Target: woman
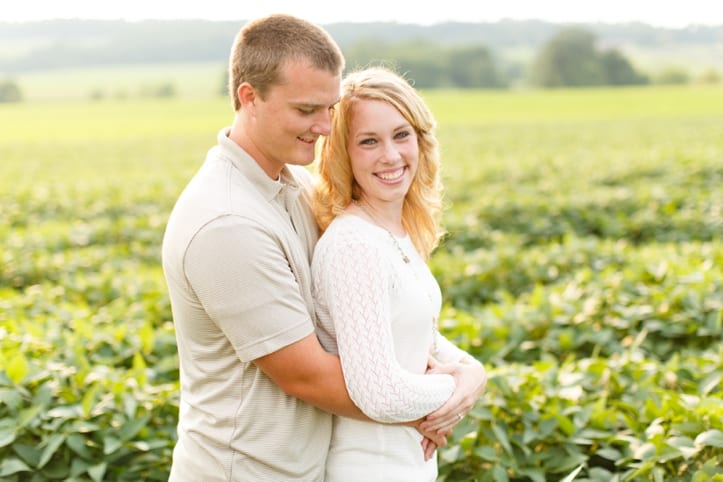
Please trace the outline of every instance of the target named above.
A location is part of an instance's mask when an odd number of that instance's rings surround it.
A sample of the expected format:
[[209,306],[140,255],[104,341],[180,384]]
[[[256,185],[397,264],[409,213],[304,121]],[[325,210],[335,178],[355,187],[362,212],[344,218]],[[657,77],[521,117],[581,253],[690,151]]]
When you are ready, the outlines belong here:
[[[439,334],[437,322],[441,304],[441,290],[425,262],[440,239],[441,195],[438,144],[433,132],[435,121],[426,104],[405,79],[385,68],[372,68],[350,74],[342,83],[342,97],[332,113],[330,135],[323,140],[314,210],[323,234],[316,247],[312,263],[313,290],[319,322],[317,334],[325,349],[339,354],[349,395],[366,415],[382,424],[335,417],[326,473],[326,482],[377,481],[435,481],[437,474],[436,457],[426,457],[421,447],[430,443],[414,428],[403,424],[437,411],[432,427],[446,434],[460,421],[482,391],[486,380],[483,366]],[[457,384],[475,382],[475,396],[464,400],[449,400]]]

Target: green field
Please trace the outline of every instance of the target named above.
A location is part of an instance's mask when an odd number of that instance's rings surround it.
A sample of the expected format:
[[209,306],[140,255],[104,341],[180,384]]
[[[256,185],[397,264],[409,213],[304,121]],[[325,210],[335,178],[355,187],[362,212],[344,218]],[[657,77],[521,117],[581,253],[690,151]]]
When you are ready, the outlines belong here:
[[148,96],[148,91],[158,86],[169,84],[175,88],[175,97],[187,99],[210,99],[218,96],[222,90],[226,65],[222,62],[196,63],[140,64],[71,68],[58,70],[34,71],[15,74],[13,78],[19,85],[25,99],[32,102],[44,102],[90,100],[93,96],[108,99],[130,99]]
[[[438,119],[447,202],[445,224],[449,234],[430,262],[446,296],[441,326],[445,334],[485,363],[490,375],[489,388],[440,454],[440,481],[723,481],[723,189],[723,89],[711,87],[644,88],[501,92],[424,91]],[[0,104],[0,421],[0,481],[91,480],[167,480],[178,408],[176,351],[169,303],[159,261],[160,240],[171,205],[232,113],[228,101],[220,97]]]

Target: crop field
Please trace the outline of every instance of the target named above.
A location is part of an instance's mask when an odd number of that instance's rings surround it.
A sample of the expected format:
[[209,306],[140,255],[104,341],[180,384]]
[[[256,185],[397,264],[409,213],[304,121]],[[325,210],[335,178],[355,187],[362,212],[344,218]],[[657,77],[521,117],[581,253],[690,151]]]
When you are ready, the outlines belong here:
[[[444,220],[448,234],[430,262],[445,297],[441,326],[444,334],[484,363],[490,376],[486,392],[439,453],[440,482],[463,481],[655,481],[723,482],[723,89],[712,87],[647,88],[501,92],[423,91],[437,116],[447,203]],[[180,190],[197,169],[220,128],[230,123],[232,113],[227,99],[176,98],[0,104],[0,446],[0,481],[114,481],[167,480],[178,412],[178,366],[170,306],[160,265],[160,244],[167,217]]]

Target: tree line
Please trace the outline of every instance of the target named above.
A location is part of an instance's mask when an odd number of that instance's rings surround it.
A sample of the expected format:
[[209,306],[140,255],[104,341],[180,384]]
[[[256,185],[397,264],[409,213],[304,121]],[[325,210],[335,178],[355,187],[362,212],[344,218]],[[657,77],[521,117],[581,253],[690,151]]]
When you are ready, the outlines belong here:
[[[349,24],[336,24],[328,27],[333,37],[338,38],[350,69],[372,64],[386,64],[402,72],[420,88],[506,88],[523,85],[546,88],[565,87],[641,85],[652,82],[667,83],[687,83],[690,75],[682,69],[668,69],[655,78],[637,69],[625,53],[617,48],[599,46],[613,44],[608,37],[601,38],[592,27],[558,25],[530,21],[511,24],[484,25],[472,30],[472,24],[442,25],[429,27],[402,25],[390,30],[388,24],[364,24],[364,34],[353,35],[355,29]],[[194,61],[223,61],[239,22],[219,22],[210,34],[208,22],[186,21],[158,22],[150,21],[131,26],[121,22],[109,22],[102,30],[97,23],[59,23],[67,28],[56,34],[57,42],[10,60],[0,58],[0,74],[5,74],[5,80],[0,79],[0,103],[22,100],[21,88],[11,77],[12,72],[73,66]],[[490,34],[496,32],[515,46],[523,46],[532,52],[528,60],[512,60]],[[8,29],[0,22],[0,40],[19,42],[32,38],[32,29]],[[679,37],[676,42],[694,42],[700,40],[688,31],[689,38],[676,31],[655,30],[661,37],[661,45],[669,41],[673,31]],[[723,43],[723,28],[705,30],[703,40]],[[638,35],[640,43],[650,42],[649,28],[630,28],[633,36]],[[721,74],[711,68],[703,77],[704,82],[719,83]],[[495,46],[473,41],[474,31]],[[431,39],[425,29],[434,30],[438,38]],[[618,31],[601,35],[622,35]]]
[[537,87],[572,87],[614,85],[636,85],[648,83],[650,79],[644,74],[637,71],[631,62],[620,50],[614,48],[598,49],[595,34],[581,28],[571,27],[562,30],[542,45],[527,70],[520,66],[503,68],[502,64],[487,47],[481,45],[460,47],[439,46],[428,42],[420,43],[381,44],[377,42],[365,42],[356,45],[344,52],[351,67],[374,63],[386,63],[406,74],[421,88],[451,87],[456,88],[506,88],[519,81]]

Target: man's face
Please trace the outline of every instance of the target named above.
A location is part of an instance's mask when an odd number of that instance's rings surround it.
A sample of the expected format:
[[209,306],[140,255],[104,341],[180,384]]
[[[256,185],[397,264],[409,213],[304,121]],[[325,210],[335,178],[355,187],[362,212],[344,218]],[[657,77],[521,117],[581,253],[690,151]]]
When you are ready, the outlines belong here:
[[304,61],[292,61],[282,68],[282,83],[271,87],[264,98],[256,97],[253,130],[256,147],[264,159],[256,159],[267,172],[281,169],[284,164],[307,165],[314,161],[316,140],[322,135],[328,135],[330,128],[330,109],[339,101],[341,76],[327,71],[314,68]]

